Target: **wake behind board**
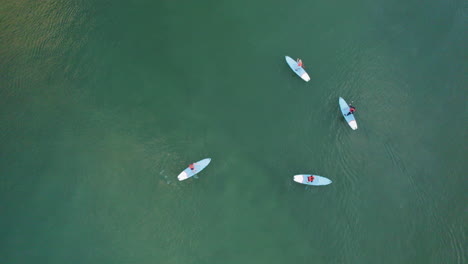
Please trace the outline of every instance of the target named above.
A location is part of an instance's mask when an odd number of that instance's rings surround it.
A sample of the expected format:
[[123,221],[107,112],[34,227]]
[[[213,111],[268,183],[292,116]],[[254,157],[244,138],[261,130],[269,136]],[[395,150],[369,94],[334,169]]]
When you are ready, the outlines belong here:
[[353,130],[355,130],[358,128],[356,120],[353,114],[346,115],[349,113],[350,108],[346,101],[341,97],[339,97],[339,104],[342,114],[346,121]]
[[302,66],[298,66],[297,62],[288,56],[285,56],[285,58],[287,63],[294,72],[305,81],[308,82],[310,79],[309,75],[307,73]]
[[[294,177],[294,181],[302,184],[309,185],[318,186],[331,184],[333,182],[327,178],[321,176],[315,175],[305,174],[301,174],[299,175],[295,175]],[[314,177],[313,181],[309,182],[308,179],[309,176],[313,176]]]
[[204,159],[194,163],[194,168],[193,170],[188,167],[177,176],[178,180],[181,181],[189,178],[192,177],[201,171],[206,167],[207,167],[210,162],[211,162],[211,158],[207,158],[205,159]]

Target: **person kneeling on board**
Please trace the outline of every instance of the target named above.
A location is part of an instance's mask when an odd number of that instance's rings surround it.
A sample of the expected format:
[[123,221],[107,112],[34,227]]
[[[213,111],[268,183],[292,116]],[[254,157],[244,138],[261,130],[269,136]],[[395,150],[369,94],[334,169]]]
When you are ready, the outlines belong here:
[[314,176],[309,176],[308,178],[308,182],[312,182],[314,180]]
[[356,108],[351,105],[349,105],[350,109],[348,114],[345,116],[349,116],[350,114],[354,114],[354,113],[356,110]]

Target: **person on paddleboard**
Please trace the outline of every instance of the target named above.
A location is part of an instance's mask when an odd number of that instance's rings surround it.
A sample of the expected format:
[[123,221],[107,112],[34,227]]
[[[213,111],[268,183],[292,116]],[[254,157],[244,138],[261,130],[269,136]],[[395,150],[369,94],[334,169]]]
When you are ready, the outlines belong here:
[[195,170],[194,163],[193,163],[189,165],[189,167],[192,171]]
[[349,108],[349,114],[348,112],[347,116],[351,114],[355,114],[354,113],[356,110],[356,108],[350,104],[349,106],[350,110]]
[[312,182],[314,180],[314,176],[309,176],[308,178],[308,182]]
[[297,61],[297,63],[298,67],[302,67],[303,65],[302,60],[298,58]]

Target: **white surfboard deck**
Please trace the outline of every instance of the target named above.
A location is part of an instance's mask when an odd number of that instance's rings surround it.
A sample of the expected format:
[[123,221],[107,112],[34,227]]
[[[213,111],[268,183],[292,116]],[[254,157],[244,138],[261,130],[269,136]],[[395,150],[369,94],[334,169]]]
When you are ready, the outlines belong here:
[[[309,185],[318,186],[331,184],[332,182],[331,180],[322,176],[307,174],[300,174],[294,176],[294,181],[302,184]],[[311,182],[308,181],[308,177],[310,176],[314,176],[314,180]]]
[[308,82],[310,79],[309,75],[307,73],[302,66],[298,66],[297,62],[290,57],[289,56],[285,56],[286,61],[287,63],[294,72],[305,81]]
[[353,114],[346,115],[349,113],[350,108],[346,101],[341,97],[339,97],[339,104],[342,114],[346,121],[353,130],[355,130],[358,128],[356,120]]
[[207,167],[210,162],[211,162],[211,158],[207,158],[205,159],[204,159],[194,163],[194,168],[193,170],[188,167],[177,176],[179,177],[177,177],[179,181],[182,181],[194,176],[195,175],[201,171],[206,167]]

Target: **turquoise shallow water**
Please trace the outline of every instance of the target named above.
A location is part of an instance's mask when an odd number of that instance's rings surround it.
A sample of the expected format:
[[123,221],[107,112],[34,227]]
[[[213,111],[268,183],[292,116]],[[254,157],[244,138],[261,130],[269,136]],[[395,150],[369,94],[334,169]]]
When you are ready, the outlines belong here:
[[[416,1],[297,1],[293,4],[279,1],[132,1],[19,2],[7,0],[0,8],[0,155],[0,255],[5,263],[435,263],[467,263],[466,187],[466,149],[467,21],[466,4],[461,1],[431,1],[423,4]],[[331,186],[306,189],[292,181],[293,174],[314,173],[333,179]],[[210,156],[213,161],[197,179],[178,182],[176,177],[189,163]],[[359,130],[351,131],[337,109],[339,95],[356,105]],[[312,80],[308,84],[297,78],[284,61],[284,56],[301,57]]]

